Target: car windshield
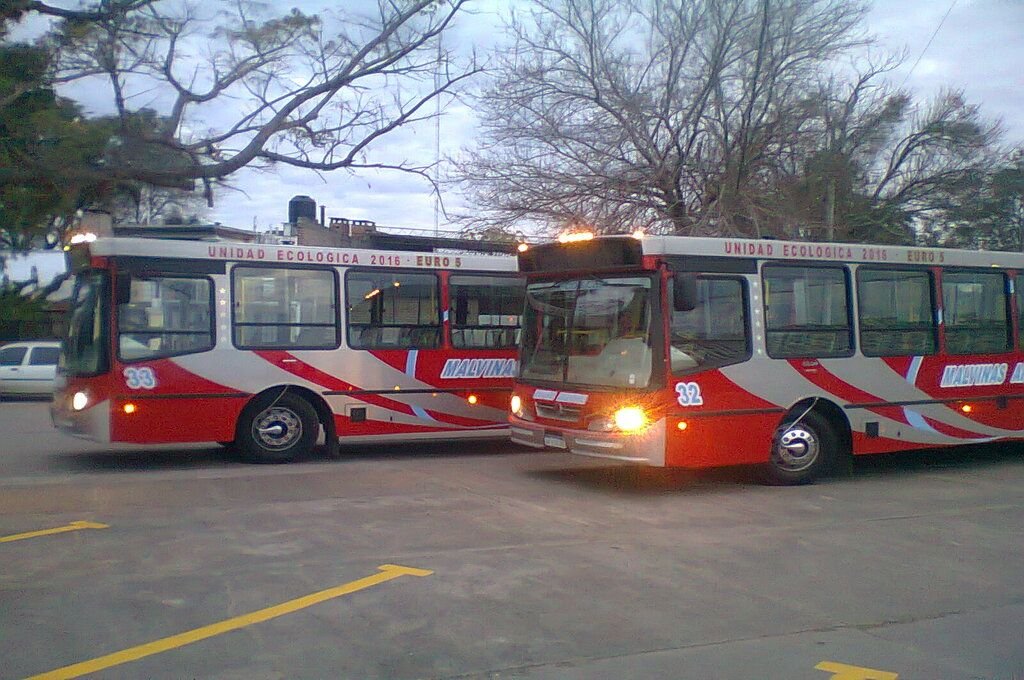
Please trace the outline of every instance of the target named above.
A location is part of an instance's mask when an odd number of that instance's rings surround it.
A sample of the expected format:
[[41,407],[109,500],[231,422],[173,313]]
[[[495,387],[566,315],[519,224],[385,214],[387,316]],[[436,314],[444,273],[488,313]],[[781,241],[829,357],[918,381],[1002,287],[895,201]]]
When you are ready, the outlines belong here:
[[100,272],[86,272],[77,277],[69,319],[67,338],[64,343],[59,365],[62,372],[68,375],[94,375],[105,371],[107,356],[106,309],[106,275]]
[[522,363],[520,377],[525,380],[586,386],[640,388],[649,385],[652,368],[652,352],[650,338],[650,299],[651,279],[647,277],[609,277],[532,283],[527,288],[527,302],[523,328]]

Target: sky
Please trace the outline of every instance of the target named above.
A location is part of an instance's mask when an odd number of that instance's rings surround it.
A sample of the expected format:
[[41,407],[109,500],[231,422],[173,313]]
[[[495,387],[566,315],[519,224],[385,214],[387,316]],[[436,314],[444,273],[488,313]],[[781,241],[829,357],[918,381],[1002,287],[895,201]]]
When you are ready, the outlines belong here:
[[[876,36],[881,49],[908,52],[904,64],[891,74],[891,80],[924,99],[943,88],[963,89],[969,101],[980,105],[985,116],[1003,119],[1009,143],[1024,143],[1024,0],[876,0],[868,16],[868,31]],[[286,221],[288,199],[301,193],[326,206],[327,216],[372,220],[383,226],[430,229],[435,227],[435,203],[430,184],[423,178],[397,172],[334,172],[322,174],[279,165],[271,171],[242,170],[229,179],[235,189],[220,192],[208,219],[239,228],[270,228]],[[530,0],[476,0],[471,13],[461,16],[445,38],[446,44],[467,53],[474,49],[482,54],[494,44],[501,30],[501,18],[510,7],[527,8]],[[373,146],[374,159],[428,163],[435,159],[435,124],[431,122],[398,131]],[[468,103],[457,100],[446,107],[440,120],[441,156],[453,154],[474,143],[474,115]],[[311,14],[337,3],[327,0],[293,0],[288,4]],[[450,213],[470,210],[456,194],[446,194],[443,199]],[[72,91],[68,94],[89,106],[93,93]],[[457,229],[441,214],[439,220],[440,229]],[[368,0],[347,0],[347,4],[364,3]]]

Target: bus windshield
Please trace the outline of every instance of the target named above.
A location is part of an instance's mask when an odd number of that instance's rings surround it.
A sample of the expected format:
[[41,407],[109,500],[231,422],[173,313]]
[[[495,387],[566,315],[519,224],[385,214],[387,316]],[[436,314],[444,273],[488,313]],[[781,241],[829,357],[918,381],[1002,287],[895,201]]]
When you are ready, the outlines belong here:
[[69,318],[67,337],[64,342],[60,362],[60,368],[63,373],[70,376],[83,376],[96,375],[107,370],[107,348],[108,344],[106,304],[106,274],[96,271],[80,273],[77,277]]
[[577,280],[531,283],[527,288],[527,303],[523,326],[521,379],[541,382],[601,387],[643,388],[650,384],[652,368],[652,351],[650,339],[652,283],[650,277],[593,277]]

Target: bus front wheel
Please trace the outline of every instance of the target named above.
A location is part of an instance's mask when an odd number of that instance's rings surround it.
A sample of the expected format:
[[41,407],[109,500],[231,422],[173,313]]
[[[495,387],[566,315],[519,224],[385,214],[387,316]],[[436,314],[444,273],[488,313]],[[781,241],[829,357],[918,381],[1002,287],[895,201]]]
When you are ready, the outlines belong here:
[[319,423],[314,407],[300,396],[286,393],[270,393],[259,398],[245,410],[239,420],[236,436],[236,444],[244,458],[254,463],[284,463],[309,452],[315,444],[319,431]]
[[775,484],[790,485],[810,483],[827,472],[838,453],[839,441],[835,432],[826,419],[818,413],[810,411],[797,421],[786,421],[777,429],[773,438],[770,458],[767,467],[768,481]]

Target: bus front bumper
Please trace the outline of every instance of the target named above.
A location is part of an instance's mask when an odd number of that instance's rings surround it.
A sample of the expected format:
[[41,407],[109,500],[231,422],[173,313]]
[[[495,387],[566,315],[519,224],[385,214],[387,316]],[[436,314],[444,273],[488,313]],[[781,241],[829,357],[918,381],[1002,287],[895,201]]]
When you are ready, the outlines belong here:
[[50,407],[51,421],[56,428],[67,434],[92,441],[109,444],[111,435],[110,430],[109,402],[105,401],[90,405],[81,410],[75,410],[72,405],[70,394],[56,392]]
[[567,451],[574,454],[655,466],[665,466],[665,420],[663,419],[649,425],[639,433],[599,432],[545,425],[520,419],[513,416],[510,420],[511,441],[531,447]]

